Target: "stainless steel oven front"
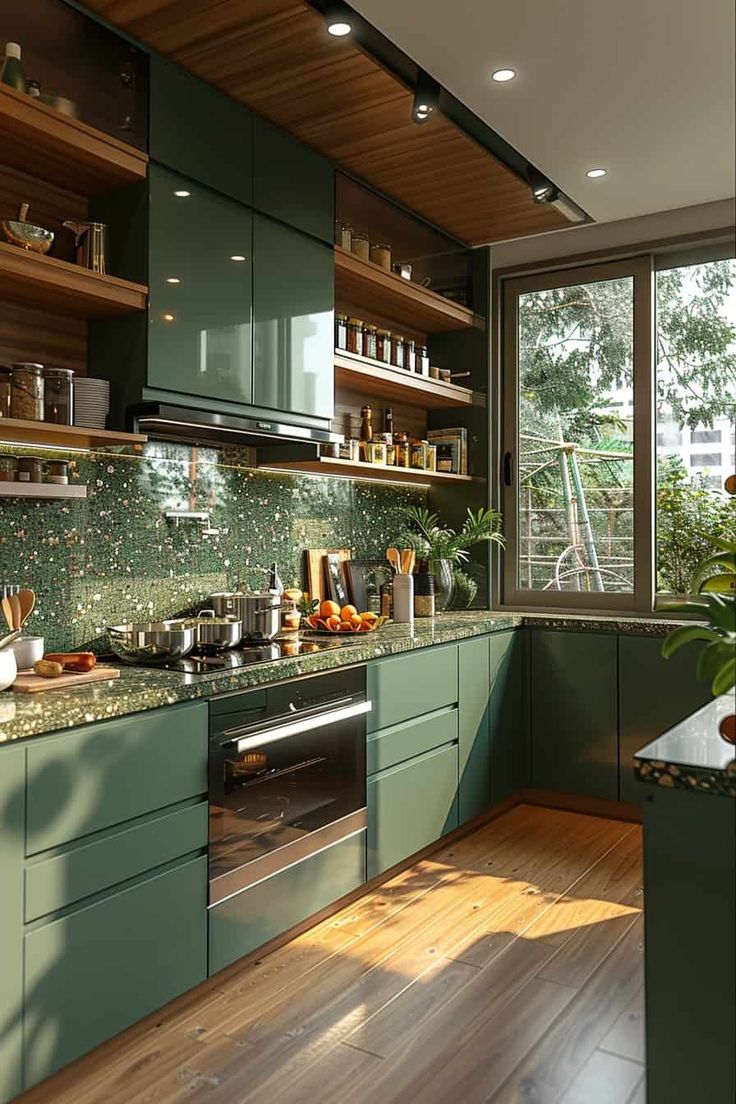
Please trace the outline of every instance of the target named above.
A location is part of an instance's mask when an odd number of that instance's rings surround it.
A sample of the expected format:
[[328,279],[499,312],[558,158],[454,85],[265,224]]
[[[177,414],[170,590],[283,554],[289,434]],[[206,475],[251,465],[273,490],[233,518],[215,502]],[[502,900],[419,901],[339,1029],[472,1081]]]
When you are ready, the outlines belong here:
[[210,907],[296,862],[358,832],[366,827],[366,716],[372,707],[365,690],[365,667],[359,667],[311,676],[265,688],[215,698],[210,705],[209,796],[209,901]]

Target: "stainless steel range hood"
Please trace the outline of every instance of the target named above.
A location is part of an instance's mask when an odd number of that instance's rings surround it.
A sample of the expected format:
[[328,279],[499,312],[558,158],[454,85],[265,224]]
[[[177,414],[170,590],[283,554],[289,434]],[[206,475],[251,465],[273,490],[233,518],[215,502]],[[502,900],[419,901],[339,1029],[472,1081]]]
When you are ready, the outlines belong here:
[[323,428],[279,421],[268,417],[225,414],[156,402],[150,402],[131,407],[128,412],[129,422],[134,432],[145,433],[154,438],[215,445],[233,445],[253,447],[303,444],[316,446],[322,443],[341,442],[344,436]]

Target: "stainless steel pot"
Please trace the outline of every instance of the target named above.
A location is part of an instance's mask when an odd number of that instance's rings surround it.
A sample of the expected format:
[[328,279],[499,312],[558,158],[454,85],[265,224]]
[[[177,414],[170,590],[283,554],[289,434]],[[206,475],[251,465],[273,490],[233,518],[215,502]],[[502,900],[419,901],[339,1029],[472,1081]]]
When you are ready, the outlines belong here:
[[211,595],[210,599],[216,617],[233,616],[242,623],[242,640],[251,643],[259,643],[272,640],[280,631],[280,612],[285,608],[282,604],[280,596],[276,593],[267,591],[258,593],[226,592]]
[[187,619],[187,624],[195,627],[195,646],[196,650],[219,652],[234,648],[239,644],[243,634],[241,621],[229,614],[217,616],[214,609],[199,610],[199,615],[195,618]]
[[183,658],[191,652],[195,644],[196,634],[195,628],[180,620],[170,620],[158,622],[131,623],[107,628],[112,651],[127,663],[162,663]]

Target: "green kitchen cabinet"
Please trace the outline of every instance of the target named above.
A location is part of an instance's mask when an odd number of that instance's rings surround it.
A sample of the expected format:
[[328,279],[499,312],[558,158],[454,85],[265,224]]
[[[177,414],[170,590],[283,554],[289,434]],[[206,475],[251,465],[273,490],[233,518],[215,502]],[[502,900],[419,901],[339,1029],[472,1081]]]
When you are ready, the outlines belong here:
[[253,229],[253,402],[257,407],[325,420],[332,419],[334,411],[334,264],[332,248],[278,222],[256,214]]
[[459,647],[459,696],[458,700],[459,730],[458,756],[459,762],[459,786],[458,801],[459,823],[462,824],[485,811],[490,805],[490,767],[491,761],[489,731],[490,659],[491,636],[484,636],[460,642]]
[[207,971],[206,859],[203,855],[126,885],[47,923],[29,929],[24,938],[25,1005],[24,1028],[25,1082],[27,1088],[205,979]]
[[253,398],[252,332],[253,266],[253,215],[249,208],[183,176],[153,164],[150,169],[148,388],[171,393],[172,402],[184,402],[186,396],[199,396],[217,405],[224,403],[252,404]]
[[620,799],[626,802],[638,802],[650,793],[651,787],[637,780],[633,770],[633,754],[711,700],[709,682],[697,680],[695,674],[697,647],[691,646],[682,650],[668,660],[661,656],[662,638],[620,635],[619,640],[619,714],[620,736]]
[[369,733],[458,703],[458,645],[452,644],[422,649],[396,656],[372,661],[367,668],[367,697],[372,703],[372,709],[367,718],[367,728]]
[[489,754],[490,794],[491,806],[500,803],[531,784],[530,770],[529,696],[527,691],[529,674],[529,634],[525,629],[493,634],[490,638]]
[[367,739],[366,754],[367,774],[371,775],[441,746],[458,740],[458,710],[455,705],[399,723],[369,734]]
[[369,880],[429,845],[458,826],[458,745],[453,743],[440,747],[369,777],[367,788],[368,822],[368,848],[367,871]]
[[25,810],[25,747],[6,748],[0,750],[0,1101],[8,1101],[23,1090],[22,1059],[23,1037],[23,866]]
[[533,787],[540,790],[618,800],[617,640],[616,635],[603,633],[533,630],[531,645],[531,778]]
[[196,181],[246,204],[251,204],[253,195],[253,116],[248,108],[170,62],[152,53],[150,62],[149,150],[151,159],[169,167]]
[[334,171],[332,163],[325,157],[259,116],[254,116],[254,177],[253,206],[261,212],[332,245],[334,229]]

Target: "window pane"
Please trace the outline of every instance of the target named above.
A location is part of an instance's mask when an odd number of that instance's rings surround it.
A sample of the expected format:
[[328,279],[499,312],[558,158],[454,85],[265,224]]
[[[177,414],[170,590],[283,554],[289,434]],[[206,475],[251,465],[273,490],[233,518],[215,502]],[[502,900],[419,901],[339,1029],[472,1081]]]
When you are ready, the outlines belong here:
[[701,561],[716,550],[708,535],[736,536],[736,501],[723,491],[724,478],[736,470],[736,260],[720,260],[658,272],[656,288],[657,324],[657,515],[657,593],[685,595],[691,592],[693,573]]
[[518,301],[519,418],[518,587],[529,590],[633,592],[633,277],[627,277],[521,294]]

